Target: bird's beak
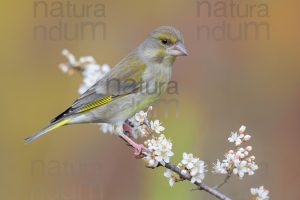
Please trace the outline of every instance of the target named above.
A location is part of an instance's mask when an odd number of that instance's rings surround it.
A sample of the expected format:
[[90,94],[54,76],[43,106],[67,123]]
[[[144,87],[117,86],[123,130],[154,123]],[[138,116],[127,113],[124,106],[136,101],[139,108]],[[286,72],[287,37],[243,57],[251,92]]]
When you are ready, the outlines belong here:
[[168,54],[174,56],[187,56],[188,54],[186,49],[183,43],[181,42],[179,42],[169,48],[167,50]]

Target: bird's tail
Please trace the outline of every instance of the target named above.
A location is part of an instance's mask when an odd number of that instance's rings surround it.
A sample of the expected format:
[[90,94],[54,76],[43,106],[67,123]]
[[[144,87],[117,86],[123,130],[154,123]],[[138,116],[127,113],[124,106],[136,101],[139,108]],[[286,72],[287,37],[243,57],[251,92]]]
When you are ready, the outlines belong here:
[[69,118],[65,119],[59,120],[55,122],[50,124],[50,125],[36,133],[24,139],[25,143],[29,143],[41,136],[48,132],[49,132],[57,128],[66,124],[72,120],[72,118]]

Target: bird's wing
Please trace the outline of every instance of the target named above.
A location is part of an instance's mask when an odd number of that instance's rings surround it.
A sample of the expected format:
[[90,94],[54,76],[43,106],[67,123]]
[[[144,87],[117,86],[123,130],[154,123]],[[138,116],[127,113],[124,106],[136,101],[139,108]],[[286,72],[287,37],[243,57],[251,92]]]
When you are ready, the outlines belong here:
[[117,98],[133,93],[139,89],[142,83],[142,76],[146,68],[146,64],[142,61],[135,55],[130,55],[126,57],[109,72],[109,73],[99,80],[91,87],[76,100],[74,102],[69,108],[59,115],[53,119],[50,123],[56,122],[58,120],[71,115],[85,112],[108,103],[112,101]]

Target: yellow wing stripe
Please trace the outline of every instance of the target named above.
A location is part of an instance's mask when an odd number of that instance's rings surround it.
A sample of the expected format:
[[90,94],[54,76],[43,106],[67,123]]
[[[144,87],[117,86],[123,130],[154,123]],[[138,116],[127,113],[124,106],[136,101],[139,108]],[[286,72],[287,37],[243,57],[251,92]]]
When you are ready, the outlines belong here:
[[103,98],[88,104],[83,107],[79,112],[84,112],[92,109],[97,107],[108,103],[112,101],[112,96],[108,96]]
[[68,119],[63,120],[55,124],[48,129],[47,132],[50,131],[51,131],[57,128],[66,124],[72,120],[72,118],[68,118]]

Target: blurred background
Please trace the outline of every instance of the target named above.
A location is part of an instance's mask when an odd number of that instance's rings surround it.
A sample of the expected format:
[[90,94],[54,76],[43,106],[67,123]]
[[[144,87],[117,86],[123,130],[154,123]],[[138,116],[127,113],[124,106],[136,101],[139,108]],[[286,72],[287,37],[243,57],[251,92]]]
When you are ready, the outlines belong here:
[[[154,105],[155,118],[159,118],[166,128],[165,134],[173,140],[175,156],[171,159],[175,162],[180,162],[182,152],[192,152],[207,162],[210,170],[211,165],[217,158],[222,159],[225,152],[231,148],[226,139],[231,131],[235,131],[244,123],[252,137],[251,143],[260,168],[254,176],[248,177],[241,181],[234,177],[222,188],[223,192],[234,199],[250,199],[249,188],[263,185],[270,190],[271,199],[300,199],[299,145],[300,111],[300,65],[299,47],[300,43],[299,10],[300,3],[296,1],[283,2],[277,1],[211,1],[197,0],[179,1],[168,0],[134,1],[74,0],[40,1],[1,1],[0,11],[1,21],[1,70],[0,77],[1,96],[0,100],[1,112],[0,171],[1,175],[0,188],[1,199],[13,200],[17,199],[30,200],[106,200],[215,199],[204,192],[191,191],[192,185],[185,182],[176,184],[170,188],[161,168],[153,170],[145,169],[143,161],[134,159],[132,152],[118,137],[101,134],[96,125],[79,125],[63,127],[28,145],[23,144],[23,138],[35,132],[46,125],[49,120],[69,106],[78,95],[77,90],[81,80],[80,75],[68,76],[59,70],[58,65],[66,60],[61,54],[62,49],[67,48],[78,57],[86,55],[94,56],[98,63],[113,66],[130,51],[136,47],[155,27],[163,25],[173,25],[183,33],[189,56],[180,58],[175,62],[173,78],[178,84],[178,93],[165,95],[163,99],[178,102],[177,106],[160,104]],[[204,181],[211,186],[225,177],[208,172]]]

